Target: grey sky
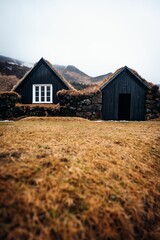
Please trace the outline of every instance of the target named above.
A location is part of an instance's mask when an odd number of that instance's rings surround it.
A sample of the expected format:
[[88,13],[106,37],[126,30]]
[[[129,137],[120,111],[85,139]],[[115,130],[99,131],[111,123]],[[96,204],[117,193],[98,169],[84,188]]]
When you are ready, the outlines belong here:
[[31,62],[37,62],[42,56],[53,63],[66,65],[70,64],[74,65],[91,76],[94,76],[109,72],[113,72],[118,68],[126,65],[138,71],[141,76],[155,83],[160,83],[160,0],[0,0],[0,54]]

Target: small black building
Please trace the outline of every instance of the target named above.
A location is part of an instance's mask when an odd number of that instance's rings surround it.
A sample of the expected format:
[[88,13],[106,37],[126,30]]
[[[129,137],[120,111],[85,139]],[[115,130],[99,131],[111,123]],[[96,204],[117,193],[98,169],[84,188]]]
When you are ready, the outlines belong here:
[[22,96],[22,103],[26,104],[37,103],[35,104],[42,103],[58,103],[58,97],[56,94],[59,90],[66,89],[66,90],[70,89],[74,89],[73,88],[60,74],[49,62],[42,58],[41,58],[37,64],[24,76],[12,90],[18,93]]
[[150,88],[147,82],[135,71],[125,66],[125,67],[118,69],[115,73],[110,75],[105,81],[101,87],[102,95],[102,118],[105,120],[145,120],[145,96],[148,89]]

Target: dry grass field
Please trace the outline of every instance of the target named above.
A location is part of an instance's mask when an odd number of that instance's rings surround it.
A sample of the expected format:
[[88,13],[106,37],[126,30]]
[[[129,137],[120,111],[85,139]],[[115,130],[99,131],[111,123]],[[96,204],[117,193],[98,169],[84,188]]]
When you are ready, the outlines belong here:
[[84,240],[151,240],[160,240],[160,121],[140,122],[96,122],[75,118],[29,118],[14,122],[0,123],[0,239],[15,240]]

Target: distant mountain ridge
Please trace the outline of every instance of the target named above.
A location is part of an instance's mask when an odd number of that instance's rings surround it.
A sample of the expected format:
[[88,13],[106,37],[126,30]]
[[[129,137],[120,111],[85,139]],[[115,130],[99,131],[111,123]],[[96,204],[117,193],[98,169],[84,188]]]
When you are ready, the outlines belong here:
[[22,61],[21,61],[17,59],[12,58],[0,55],[0,61],[2,62],[6,62],[20,65],[22,64]]
[[[106,78],[110,73],[94,77],[92,77],[88,75],[74,66],[72,65],[65,66],[63,65],[53,64],[54,67],[62,74],[64,78],[68,81],[77,89],[81,89],[89,86],[98,84]],[[16,76],[17,80],[17,81],[25,75],[25,73],[29,71],[34,65],[33,63],[28,63],[21,60],[16,59],[0,55],[0,74],[4,76]],[[4,80],[0,82],[0,91],[2,88],[1,86],[3,81],[3,84],[5,79],[6,82],[7,77],[2,79]],[[14,83],[6,84],[8,86],[15,84],[15,77],[14,79]],[[12,81],[13,77],[12,79],[11,77],[9,81]],[[4,91],[5,87],[3,87]],[[8,91],[9,87],[7,87]]]
[[8,57],[0,55],[0,62],[6,62],[10,64],[15,65],[25,66],[30,68],[34,66],[34,64],[32,63],[25,62],[20,60]]
[[74,85],[74,83],[76,83],[83,84],[88,86],[89,85],[96,84],[102,81],[112,73],[109,73],[102,75],[94,77],[92,77],[83,72],[74,66],[72,65],[64,66],[58,65],[54,65],[54,66],[64,77],[67,80]]

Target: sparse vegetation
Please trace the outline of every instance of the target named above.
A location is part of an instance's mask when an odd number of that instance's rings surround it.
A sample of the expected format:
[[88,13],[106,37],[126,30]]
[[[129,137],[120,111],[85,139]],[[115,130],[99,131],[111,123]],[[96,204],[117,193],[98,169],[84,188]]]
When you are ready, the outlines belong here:
[[67,90],[63,89],[58,92],[58,96],[71,96],[69,97],[73,96],[79,98],[77,97],[84,96],[93,96],[93,94],[95,94],[99,92],[100,92],[99,87],[96,85],[92,85],[94,86],[88,86],[87,88],[79,90]]
[[3,92],[7,91],[11,91],[14,85],[16,85],[19,79],[15,76],[12,76],[0,75],[0,93]]
[[49,239],[61,240],[78,239],[119,240],[160,239],[160,180],[159,176],[160,166],[160,125],[160,121],[144,122],[94,122],[77,118],[28,118],[16,122],[0,123],[0,239],[14,240],[23,239]]
[[90,85],[83,84],[78,82],[72,82],[73,87],[78,90],[81,90],[86,88]]

